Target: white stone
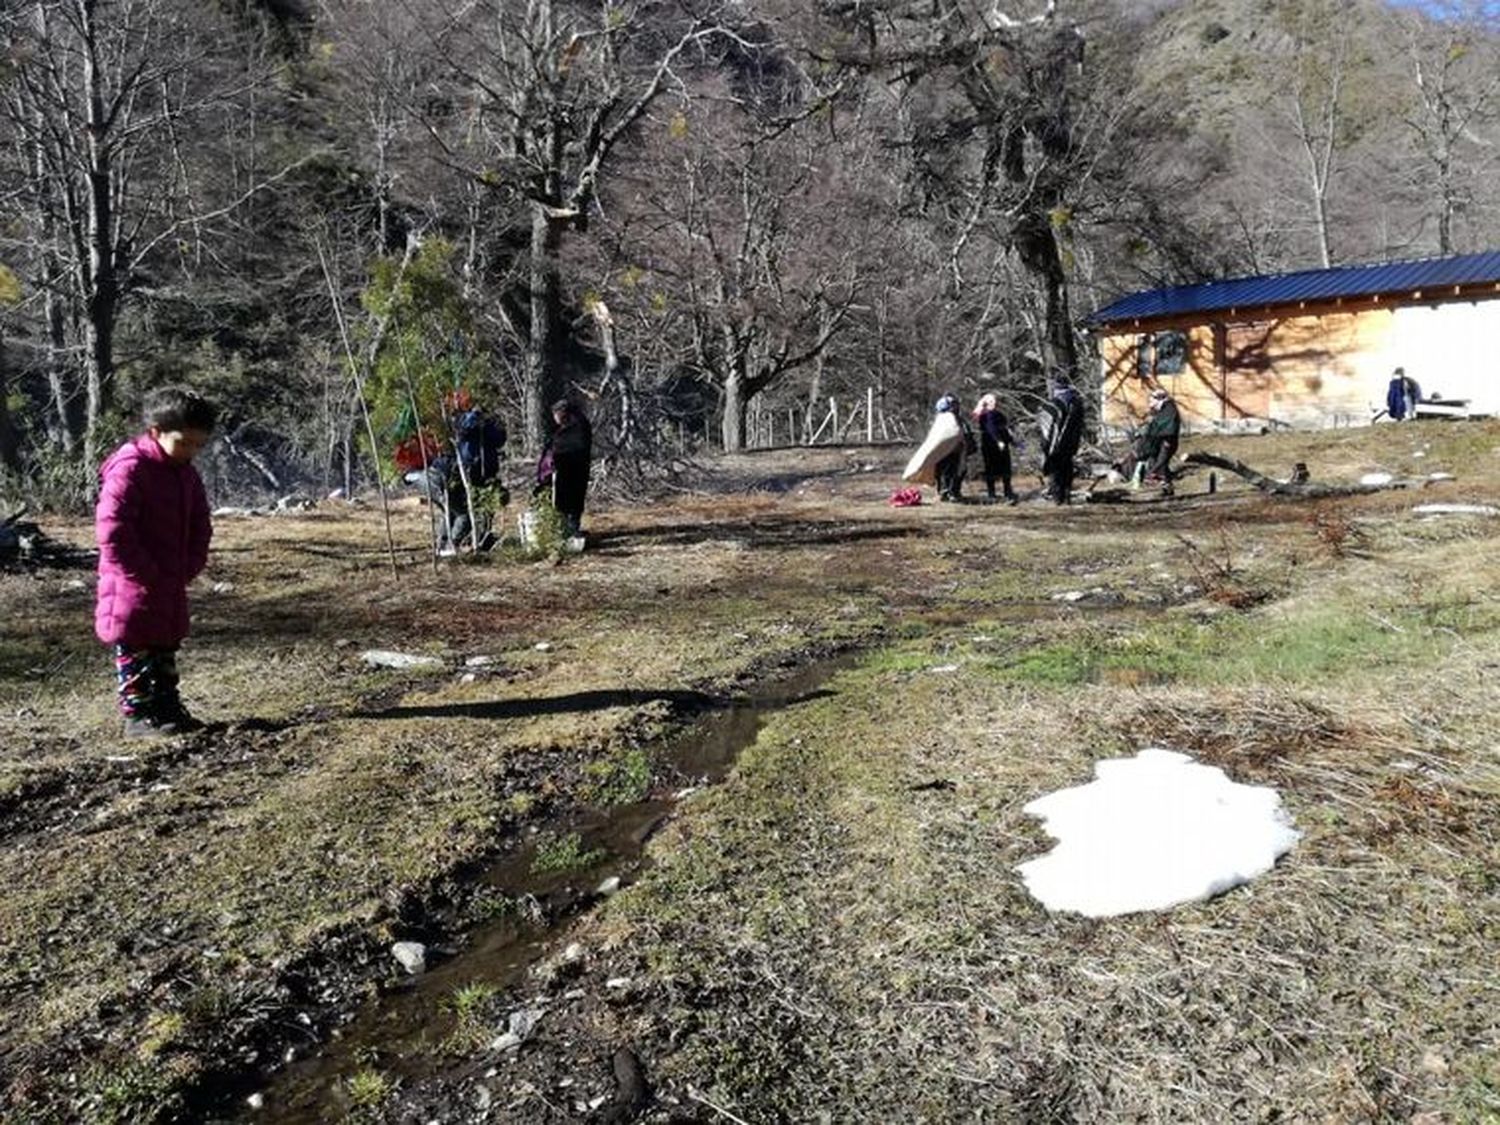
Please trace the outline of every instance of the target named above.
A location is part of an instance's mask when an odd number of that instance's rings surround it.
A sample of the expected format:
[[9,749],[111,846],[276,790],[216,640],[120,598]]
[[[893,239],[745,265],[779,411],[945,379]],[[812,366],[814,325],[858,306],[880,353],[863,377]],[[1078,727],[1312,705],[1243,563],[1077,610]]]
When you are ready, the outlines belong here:
[[631,983],[630,978],[620,977],[611,978],[605,982],[606,989],[617,990],[622,990],[629,987]]
[[440,667],[443,662],[439,657],[417,655],[385,650],[367,650],[361,653],[361,659],[370,666],[390,668],[401,670],[428,667]]
[[562,961],[568,964],[572,964],[582,960],[585,955],[585,948],[581,943],[573,942],[568,945],[564,950],[562,954]]
[[419,974],[425,971],[426,965],[425,955],[427,949],[422,943],[416,942],[405,941],[395,943],[391,948],[391,952],[394,957],[409,974]]

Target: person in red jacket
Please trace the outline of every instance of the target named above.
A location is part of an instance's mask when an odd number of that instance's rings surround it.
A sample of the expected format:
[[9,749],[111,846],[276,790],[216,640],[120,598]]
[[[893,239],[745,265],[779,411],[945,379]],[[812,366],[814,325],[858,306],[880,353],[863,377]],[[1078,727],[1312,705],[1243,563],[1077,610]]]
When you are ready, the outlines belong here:
[[187,388],[168,386],[148,393],[143,408],[145,431],[116,450],[102,465],[96,523],[100,562],[94,630],[101,641],[113,648],[118,684],[118,700],[127,738],[177,734],[201,728],[203,724],[189,714],[179,696],[176,652],[189,630],[188,584],[205,568],[212,528],[203,484],[192,462],[210,438],[217,416],[214,405]]

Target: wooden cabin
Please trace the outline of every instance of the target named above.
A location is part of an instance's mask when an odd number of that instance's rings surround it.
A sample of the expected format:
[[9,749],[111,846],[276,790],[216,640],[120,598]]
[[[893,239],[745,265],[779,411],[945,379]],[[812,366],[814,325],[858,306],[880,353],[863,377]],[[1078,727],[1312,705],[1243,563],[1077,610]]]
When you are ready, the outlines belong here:
[[1384,410],[1388,383],[1398,365],[1421,386],[1424,414],[1500,415],[1500,250],[1480,254],[1327,269],[1160,288],[1121,298],[1087,318],[1098,341],[1102,367],[1102,420],[1107,431],[1119,432],[1142,421],[1150,388],[1158,383],[1173,395],[1191,429],[1369,425]]

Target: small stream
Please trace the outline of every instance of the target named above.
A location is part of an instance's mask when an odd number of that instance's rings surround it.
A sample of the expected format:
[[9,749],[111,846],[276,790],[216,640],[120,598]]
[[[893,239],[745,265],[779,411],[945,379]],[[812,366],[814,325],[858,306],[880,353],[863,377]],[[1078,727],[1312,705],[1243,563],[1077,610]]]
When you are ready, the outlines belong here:
[[[458,987],[478,983],[504,990],[522,979],[527,969],[564,941],[573,921],[598,901],[594,889],[611,876],[628,879],[640,869],[645,842],[678,804],[678,795],[666,792],[633,804],[584,809],[564,823],[549,825],[545,834],[528,835],[521,847],[483,872],[478,881],[517,902],[537,901],[543,922],[532,922],[514,913],[469,932],[463,947],[450,957],[434,957],[427,971],[368,1004],[331,1039],[277,1073],[260,1092],[264,1107],[256,1114],[241,1103],[237,1121],[269,1120],[296,1125],[342,1120],[350,1111],[344,1092],[347,1078],[372,1064],[394,1080],[413,1081],[456,1061],[436,1049],[455,1024],[444,1003]],[[742,751],[753,743],[769,714],[815,696],[822,684],[858,658],[850,652],[817,660],[714,711],[671,740],[656,760],[696,786],[720,781],[733,767]],[[539,875],[532,868],[538,842],[557,833],[578,833],[583,850],[602,852],[604,858],[586,870]]]

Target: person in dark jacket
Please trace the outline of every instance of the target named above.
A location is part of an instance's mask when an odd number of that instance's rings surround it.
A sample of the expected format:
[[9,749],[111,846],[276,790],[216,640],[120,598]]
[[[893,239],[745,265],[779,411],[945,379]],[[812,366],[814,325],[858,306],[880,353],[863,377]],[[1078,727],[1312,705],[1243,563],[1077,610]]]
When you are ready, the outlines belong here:
[[500,474],[502,453],[507,436],[504,424],[480,407],[470,407],[466,396],[458,402],[464,407],[452,417],[452,443],[430,462],[428,468],[428,489],[434,503],[443,503],[445,517],[439,544],[439,554],[452,555],[471,534],[471,508],[483,524],[473,493],[497,480]]
[[952,395],[944,394],[936,403],[935,414],[951,413],[958,423],[962,439],[953,452],[939,461],[934,467],[940,502],[962,502],[962,483],[965,477],[967,456],[976,450],[976,442],[973,430],[961,411],[958,399]]
[[1387,412],[1393,421],[1415,420],[1417,406],[1421,398],[1421,389],[1417,382],[1406,374],[1403,367],[1396,367],[1388,385],[1387,396]]
[[555,429],[544,447],[537,469],[537,493],[551,488],[553,505],[562,517],[566,536],[572,538],[581,534],[581,526],[590,474],[592,446],[592,433],[590,424],[580,408],[567,399],[560,399],[551,406]]
[[1084,425],[1084,409],[1081,395],[1063,378],[1049,381],[1049,396],[1042,409],[1039,419],[1042,438],[1043,461],[1042,470],[1047,482],[1046,496],[1059,506],[1069,503],[1075,469],[1074,460],[1082,440]]
[[1144,465],[1144,473],[1148,478],[1161,480],[1164,494],[1171,495],[1173,478],[1170,463],[1178,448],[1181,428],[1181,418],[1178,406],[1163,388],[1156,388],[1151,392],[1149,417],[1138,442],[1137,460]]
[[1015,504],[1017,500],[1012,484],[1012,448],[1014,440],[1009,430],[1007,417],[999,410],[997,395],[988,392],[980,398],[973,413],[983,462],[987,499],[992,504],[996,499],[995,487],[997,479],[1002,484],[1002,496],[1008,504]]

